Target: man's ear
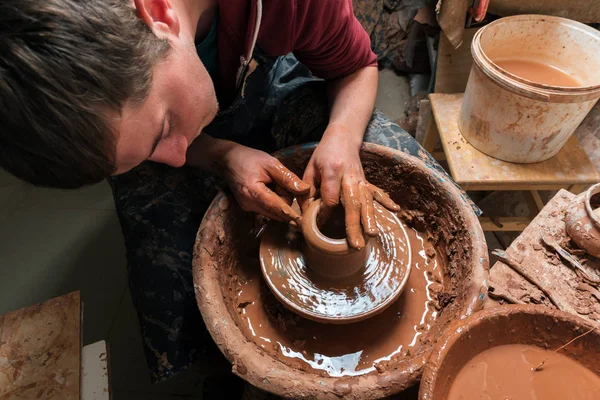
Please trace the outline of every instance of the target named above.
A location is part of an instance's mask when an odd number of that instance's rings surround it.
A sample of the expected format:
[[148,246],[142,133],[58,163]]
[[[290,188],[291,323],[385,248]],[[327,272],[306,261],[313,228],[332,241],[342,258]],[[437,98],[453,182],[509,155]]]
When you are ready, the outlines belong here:
[[180,27],[178,16],[168,0],[134,0],[134,4],[139,18],[150,27],[155,34],[160,37],[166,37],[170,34],[177,36],[179,35]]

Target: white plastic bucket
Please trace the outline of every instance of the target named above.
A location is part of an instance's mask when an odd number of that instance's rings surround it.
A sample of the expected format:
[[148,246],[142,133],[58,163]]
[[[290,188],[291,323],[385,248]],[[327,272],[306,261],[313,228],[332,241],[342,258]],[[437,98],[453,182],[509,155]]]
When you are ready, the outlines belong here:
[[[531,163],[543,161],[552,157],[559,151],[600,97],[600,32],[583,24],[565,18],[537,15],[520,15],[499,19],[479,30],[474,37],[472,45],[473,64],[464,97],[459,120],[459,127],[466,140],[483,153],[502,160],[519,163]],[[539,83],[517,76],[500,67],[493,61],[507,58],[537,62],[550,65],[561,70],[579,81],[579,86],[570,87]]]

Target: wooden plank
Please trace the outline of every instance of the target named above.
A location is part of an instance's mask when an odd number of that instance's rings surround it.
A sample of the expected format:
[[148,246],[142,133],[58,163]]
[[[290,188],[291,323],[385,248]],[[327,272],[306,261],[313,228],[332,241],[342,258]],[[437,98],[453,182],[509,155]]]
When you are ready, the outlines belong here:
[[537,191],[527,191],[527,190],[522,192],[524,198],[529,210],[529,215],[533,218],[538,214],[542,207],[538,207],[538,205],[533,196],[531,193]]
[[579,194],[588,188],[591,185],[573,185],[568,188],[568,189],[571,193],[575,194]]
[[439,139],[439,135],[434,118],[431,118],[428,123],[425,135],[423,139],[422,146],[427,152],[431,153],[433,152],[438,139]]
[[571,186],[567,183],[559,184],[561,183],[553,184],[539,184],[533,183],[519,184],[503,185],[503,183],[491,182],[489,183],[481,182],[464,184],[459,185],[466,191],[528,191],[532,190],[541,191],[551,191],[564,189],[567,190]]
[[81,391],[81,400],[110,400],[109,362],[108,349],[105,341],[100,341],[83,347],[82,354],[82,368]]
[[426,134],[427,125],[431,119],[433,119],[430,102],[427,98],[420,101],[418,121],[415,136],[416,142],[422,143]]
[[471,53],[471,46],[472,40],[475,34],[480,28],[473,28],[464,30],[463,44],[455,50],[446,35],[441,34],[439,43],[434,91],[437,93],[460,93],[465,91],[466,86],[473,61]]
[[431,154],[435,160],[440,161],[444,161],[446,160],[446,156],[445,153],[440,151],[441,152],[432,152]]
[[470,190],[545,190],[551,188],[564,188],[573,185],[589,185],[600,181],[600,175],[589,159],[584,150],[580,147],[576,135],[572,136],[556,156],[546,161],[533,164],[519,164],[502,161],[486,155],[469,144],[459,131],[458,124],[459,113],[462,102],[462,94],[434,94],[429,95],[437,128],[452,175],[455,181],[464,188]]
[[6,314],[1,321],[0,330],[0,400],[16,399],[79,400],[80,396],[81,317],[81,307],[79,291],[70,294]]
[[541,14],[558,16],[575,20],[582,22],[600,22],[600,0],[579,0],[575,1],[555,0],[495,0],[490,2],[488,12],[496,15],[505,16],[521,14]]
[[485,217],[480,217],[479,221],[484,231],[501,231],[508,232],[513,231],[517,232],[522,231],[531,223],[532,219],[528,217],[499,217],[495,218]]
[[538,191],[533,190],[535,191],[532,191],[528,192],[535,203],[537,207],[537,212],[541,211],[545,205],[538,192]]
[[[544,287],[566,303],[573,314],[597,323],[600,319],[600,301],[586,286],[572,269],[561,259],[541,244],[543,235],[559,243],[568,239],[565,227],[564,212],[569,206],[575,195],[565,191],[560,191],[554,198],[550,200],[534,220],[513,242],[506,251],[507,255],[518,263],[529,274],[534,276]],[[496,292],[507,294],[520,301],[527,303],[554,308],[540,290],[502,262],[496,262],[490,270],[490,287],[494,287]],[[583,265],[587,275],[595,279],[600,279],[600,258],[572,255],[581,261],[583,257],[587,260]],[[499,306],[498,302],[487,299],[485,303],[485,308]]]

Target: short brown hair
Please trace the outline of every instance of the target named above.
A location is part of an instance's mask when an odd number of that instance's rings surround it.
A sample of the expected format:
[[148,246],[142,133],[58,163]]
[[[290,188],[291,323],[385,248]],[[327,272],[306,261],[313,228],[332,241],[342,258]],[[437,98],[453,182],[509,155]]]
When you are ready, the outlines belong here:
[[168,42],[155,36],[146,24],[138,18],[134,8],[125,0],[1,0],[0,5],[0,166],[16,176],[38,186],[74,188],[100,181],[115,172],[115,133],[108,121],[108,113],[120,112],[127,100],[144,101],[151,87],[153,66],[169,50]]

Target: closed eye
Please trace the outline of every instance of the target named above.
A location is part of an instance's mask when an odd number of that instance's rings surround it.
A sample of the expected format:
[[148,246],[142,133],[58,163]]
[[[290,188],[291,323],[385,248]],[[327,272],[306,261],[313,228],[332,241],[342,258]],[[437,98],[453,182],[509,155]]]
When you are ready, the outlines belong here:
[[155,134],[155,139],[150,154],[148,158],[152,156],[156,150],[156,149],[162,140],[168,137],[171,133],[172,126],[170,117],[165,117],[163,120],[163,124],[162,124],[160,132],[157,134]]

